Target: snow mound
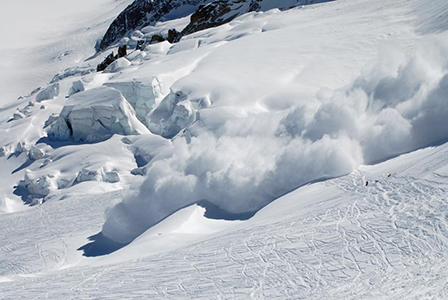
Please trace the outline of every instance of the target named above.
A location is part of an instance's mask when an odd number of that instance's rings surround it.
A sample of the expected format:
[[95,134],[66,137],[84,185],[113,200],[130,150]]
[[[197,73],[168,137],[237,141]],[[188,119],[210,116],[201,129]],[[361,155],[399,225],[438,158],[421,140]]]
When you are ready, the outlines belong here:
[[97,142],[105,140],[114,134],[130,135],[134,135],[148,132],[147,128],[136,118],[134,110],[119,91],[108,87],[101,87],[73,95],[67,102],[63,108],[58,118],[51,126],[47,136],[55,140],[62,141],[70,140],[88,142]]

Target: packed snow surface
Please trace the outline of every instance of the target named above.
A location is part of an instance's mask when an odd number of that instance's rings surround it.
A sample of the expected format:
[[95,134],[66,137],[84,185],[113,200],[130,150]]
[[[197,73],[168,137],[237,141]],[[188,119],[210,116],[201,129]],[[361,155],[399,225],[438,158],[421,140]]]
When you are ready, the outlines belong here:
[[[80,28],[78,9],[67,15],[55,8],[51,21],[56,26],[62,17],[77,21],[66,27],[55,27],[55,34],[49,40],[29,41],[29,49],[23,52],[0,48],[0,63],[16,67],[0,70],[1,95],[0,128],[0,299],[50,298],[55,299],[135,298],[170,299],[360,299],[446,298],[448,228],[446,222],[448,179],[447,154],[448,143],[448,2],[411,0],[340,0],[282,10],[275,9],[245,14],[222,26],[187,35],[174,45],[166,41],[138,50],[129,45],[128,55],[115,61],[103,73],[94,70],[109,52],[93,55],[95,42],[110,22],[130,1],[104,1],[95,5],[82,0],[90,30]],[[156,23],[139,32],[163,31],[186,24],[185,18]],[[21,66],[28,64],[31,71],[43,68],[43,74],[29,82]],[[49,12],[57,4],[47,0]],[[24,62],[17,53],[28,53]],[[18,91],[23,92],[22,97],[11,96]]]

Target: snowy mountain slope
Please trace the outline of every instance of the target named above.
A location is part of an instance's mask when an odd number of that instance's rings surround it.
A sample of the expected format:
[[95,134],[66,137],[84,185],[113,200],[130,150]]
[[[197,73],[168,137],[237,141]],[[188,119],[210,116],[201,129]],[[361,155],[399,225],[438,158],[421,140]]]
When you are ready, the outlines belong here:
[[196,10],[199,5],[209,2],[211,2],[206,0],[177,0],[173,1],[163,0],[152,1],[148,0],[136,0],[129,5],[126,9],[122,11],[109,27],[101,41],[98,50],[103,50],[112,45],[129,33],[149,25],[153,25],[158,21],[163,19],[168,20],[175,19],[188,16]]
[[[448,148],[445,144],[401,156],[375,166],[365,166],[350,175],[304,187],[279,199],[256,214],[253,219],[187,247],[122,263],[116,263],[121,251],[131,251],[123,248],[96,266],[94,261],[88,261],[82,266],[28,276],[6,275],[0,284],[3,299],[36,297],[89,299],[97,297],[138,299],[142,297],[184,299],[258,299],[262,298],[281,299],[395,299],[446,298],[446,256],[447,244],[446,205],[447,173],[446,160]],[[96,208],[86,208],[95,203],[101,207],[110,195],[73,201],[71,210],[55,212],[64,202],[53,202],[7,218],[7,224],[15,224],[27,220],[39,225],[46,219],[54,226],[48,227],[43,223],[38,232],[46,237],[36,239],[45,243],[40,247],[53,247],[43,253],[45,259],[52,263],[51,254],[63,262],[65,248],[59,239],[71,245],[80,245],[73,233],[94,232],[98,229],[100,216],[94,217]],[[33,241],[27,235],[35,237],[36,233],[24,228],[22,243],[16,242],[23,249],[29,249],[20,255],[29,255],[32,251],[25,244]],[[23,260],[7,267],[17,273],[23,272]],[[11,244],[3,246],[15,253],[12,258],[20,256]],[[63,225],[58,219],[69,217],[73,221]],[[83,214],[70,214],[84,207]],[[86,221],[94,227],[85,229]],[[3,237],[8,237],[9,233],[2,230]],[[57,235],[50,234],[47,230],[55,231]],[[67,262],[74,262],[68,255]],[[165,234],[162,230],[160,237],[164,238]],[[371,184],[364,186],[367,179]]]
[[[178,132],[183,136],[173,140],[175,148],[171,157],[160,161],[152,160],[148,168],[147,181],[143,184],[139,195],[131,195],[109,213],[103,233],[117,241],[128,242],[169,214],[186,205],[202,199],[207,199],[225,210],[235,213],[255,211],[285,193],[313,180],[348,174],[364,161],[370,163],[421,147],[445,137],[444,86],[445,63],[444,56],[424,58],[424,51],[420,51],[412,58],[407,58],[399,46],[385,46],[376,68],[368,69],[350,86],[340,91],[321,90],[316,100],[314,95],[323,87],[336,88],[332,84],[344,85],[343,80],[352,81],[349,64],[359,70],[364,64],[373,45],[378,45],[378,38],[409,45],[415,37],[413,21],[389,18],[391,14],[407,14],[412,7],[396,4],[385,9],[381,4],[371,4],[358,16],[334,15],[334,4],[321,5],[322,9],[317,10],[326,22],[341,22],[340,27],[319,25],[310,29],[308,23],[297,23],[297,17],[305,18],[314,9],[292,10],[284,13],[258,14],[248,15],[226,26],[192,35],[171,48],[169,64],[145,64],[134,74],[144,81],[154,77],[170,64],[176,67],[190,65],[191,71],[171,85],[171,93],[147,119],[151,132],[170,138]],[[356,3],[343,3],[346,14],[360,11]],[[255,32],[245,38],[225,40],[229,36],[243,37],[248,32]],[[441,54],[445,51],[444,38],[440,37]],[[274,41],[285,41],[280,49]],[[307,44],[316,47],[310,54]],[[429,77],[419,77],[426,71]],[[306,26],[306,30],[299,30],[300,26]],[[199,111],[193,124],[195,111]],[[313,23],[319,16],[313,15]],[[404,89],[412,92],[400,93]],[[275,106],[284,105],[280,110]]]
[[33,90],[48,83],[54,75],[69,67],[87,65],[83,61],[95,53],[93,46],[105,31],[109,22],[132,0],[101,0],[97,1],[77,0],[66,0],[62,1],[46,0],[40,1],[19,0],[15,1],[5,1],[1,4],[0,15],[0,34],[1,38],[0,49],[0,105],[4,105],[15,100],[20,96],[28,95]]
[[[86,72],[76,64],[52,84],[0,109],[0,160],[2,180],[1,250],[0,298],[156,298],[190,299],[307,298],[445,298],[446,231],[445,216],[446,167],[447,63],[446,23],[434,21],[448,11],[446,1],[393,1],[342,0],[283,11],[251,12],[224,25],[185,36],[176,45],[165,41],[141,50],[132,49],[103,72]],[[146,30],[163,31],[186,23],[184,18],[149,26]],[[124,120],[130,120],[138,132],[124,131]],[[211,209],[230,220],[210,220]],[[249,216],[257,211],[254,217],[245,221],[230,221],[241,215]],[[99,55],[88,61],[93,66],[104,58]],[[206,211],[194,203],[209,201]],[[411,152],[438,141],[438,146]],[[122,108],[119,116],[113,108]],[[33,206],[19,206],[22,201]]]
[[191,15],[189,23],[183,28],[169,28],[177,30],[170,38],[168,32],[163,37],[170,41],[178,41],[183,36],[205,29],[215,27],[229,22],[235,18],[246,13],[254,11],[266,11],[274,8],[283,10],[303,5],[329,1],[327,0],[278,0],[274,1],[270,0],[215,0],[178,0],[174,1],[158,0],[154,1],[144,0],[137,0],[127,7],[111,24],[98,47],[99,52],[104,50],[120,40],[147,26],[154,25],[159,21],[165,21],[185,17]]

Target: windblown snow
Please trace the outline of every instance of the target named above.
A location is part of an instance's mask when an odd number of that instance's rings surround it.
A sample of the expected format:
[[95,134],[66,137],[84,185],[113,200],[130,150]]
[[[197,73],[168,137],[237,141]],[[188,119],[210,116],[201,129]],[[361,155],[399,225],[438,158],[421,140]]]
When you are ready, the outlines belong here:
[[[55,299],[139,298],[166,299],[396,299],[446,298],[448,231],[446,218],[448,111],[448,2],[441,0],[426,2],[418,0],[341,0],[298,6],[291,1],[262,1],[263,12],[244,13],[227,24],[186,35],[178,43],[158,42],[137,50],[139,38],[186,27],[189,19],[173,17],[133,32],[118,43],[127,46],[127,55],[116,60],[100,73],[95,68],[117,45],[95,55],[93,48],[114,17],[131,1],[102,0],[96,5],[81,0],[83,9],[63,13],[52,0],[41,4],[57,15],[40,24],[59,24],[60,18],[69,18],[74,22],[53,31],[51,38],[29,42],[21,52],[27,58],[24,62],[10,44],[0,48],[0,65],[12,65],[0,72],[0,98],[0,169],[0,299],[50,298]],[[32,72],[44,68],[39,76],[28,81],[27,64]],[[85,7],[89,23],[78,20]],[[41,29],[26,27],[29,35]],[[24,94],[15,100],[18,91]]]

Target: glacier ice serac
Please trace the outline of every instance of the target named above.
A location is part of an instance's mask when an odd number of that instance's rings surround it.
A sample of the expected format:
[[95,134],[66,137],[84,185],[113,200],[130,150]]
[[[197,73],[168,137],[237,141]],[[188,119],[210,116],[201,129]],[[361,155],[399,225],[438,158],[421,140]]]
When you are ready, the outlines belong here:
[[[448,109],[448,1],[382,0],[214,0],[102,0],[94,4],[86,0],[46,0],[40,4],[30,3],[30,8],[0,7],[0,36],[5,42],[0,47],[0,198],[0,271],[0,299],[49,297],[54,299],[79,298],[223,299],[309,299],[446,298],[448,227],[446,221]],[[20,12],[27,16],[12,35],[1,22]],[[25,46],[17,35],[29,40]]]

